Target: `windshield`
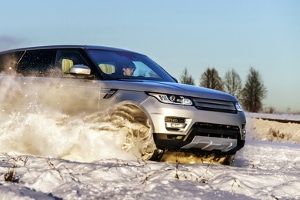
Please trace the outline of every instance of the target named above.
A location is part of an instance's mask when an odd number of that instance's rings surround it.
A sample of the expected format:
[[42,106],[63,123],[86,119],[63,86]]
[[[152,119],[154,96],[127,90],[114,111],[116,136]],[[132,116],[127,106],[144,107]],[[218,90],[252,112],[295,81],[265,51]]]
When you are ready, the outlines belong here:
[[88,53],[92,58],[95,63],[101,71],[104,79],[129,79],[148,80],[152,80],[170,82],[176,82],[168,73],[157,64],[149,58],[147,56],[135,53],[124,51],[116,51],[94,50],[87,50]]

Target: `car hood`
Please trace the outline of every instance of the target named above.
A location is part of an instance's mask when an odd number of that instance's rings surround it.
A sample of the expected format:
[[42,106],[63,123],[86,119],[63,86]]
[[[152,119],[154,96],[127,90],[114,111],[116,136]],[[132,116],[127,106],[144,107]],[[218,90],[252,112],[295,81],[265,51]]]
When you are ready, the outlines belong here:
[[167,82],[148,81],[140,80],[142,81],[122,80],[119,80],[115,81],[105,81],[106,83],[105,85],[106,89],[117,89],[130,90],[146,92],[152,92],[161,93],[174,94],[192,97],[205,98],[233,101],[237,101],[237,100],[233,95],[223,92],[215,90],[197,86],[177,83]]

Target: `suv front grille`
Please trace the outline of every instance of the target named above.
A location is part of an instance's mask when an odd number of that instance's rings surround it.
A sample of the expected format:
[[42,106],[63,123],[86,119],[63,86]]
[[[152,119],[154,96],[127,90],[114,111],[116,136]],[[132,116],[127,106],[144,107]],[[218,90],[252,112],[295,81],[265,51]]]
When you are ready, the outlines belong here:
[[234,126],[217,124],[204,123],[196,122],[191,129],[190,135],[197,136],[216,137],[220,138],[235,139],[241,139],[240,134],[240,130],[238,126]]
[[196,108],[200,110],[214,111],[217,112],[233,113],[237,113],[237,111],[235,107],[234,102],[230,101],[219,100],[215,99],[197,98],[193,98],[193,102],[194,102]]

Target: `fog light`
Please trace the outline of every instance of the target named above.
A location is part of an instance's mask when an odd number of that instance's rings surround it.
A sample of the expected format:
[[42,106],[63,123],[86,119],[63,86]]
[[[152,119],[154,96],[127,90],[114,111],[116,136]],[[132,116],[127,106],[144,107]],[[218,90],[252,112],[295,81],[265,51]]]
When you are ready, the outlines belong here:
[[166,128],[169,129],[167,128],[172,129],[180,129],[185,127],[187,125],[184,123],[178,123],[166,122]]
[[242,127],[242,139],[245,139],[246,137],[246,124],[243,124]]
[[185,128],[187,124],[185,122],[185,118],[173,117],[166,117],[165,119],[165,123],[166,129],[178,130],[181,129]]

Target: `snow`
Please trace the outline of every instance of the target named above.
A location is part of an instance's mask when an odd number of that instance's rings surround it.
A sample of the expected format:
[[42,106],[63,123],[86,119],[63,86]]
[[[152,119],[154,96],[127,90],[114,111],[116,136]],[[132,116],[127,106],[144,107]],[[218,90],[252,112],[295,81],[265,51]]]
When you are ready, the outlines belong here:
[[[300,145],[300,124],[294,121],[300,119],[300,115],[266,114],[247,113],[247,137],[245,147],[237,153],[233,166],[207,163],[186,164],[148,161],[143,161],[134,148],[127,152],[122,149],[126,131],[115,123],[103,120],[99,122],[85,118],[73,118],[57,113],[42,113],[32,112],[25,115],[18,113],[7,115],[1,114],[0,155],[0,199],[140,199],[271,199],[300,199]],[[294,120],[286,123],[275,121],[273,119]],[[4,179],[10,174],[12,176],[10,181]]]

